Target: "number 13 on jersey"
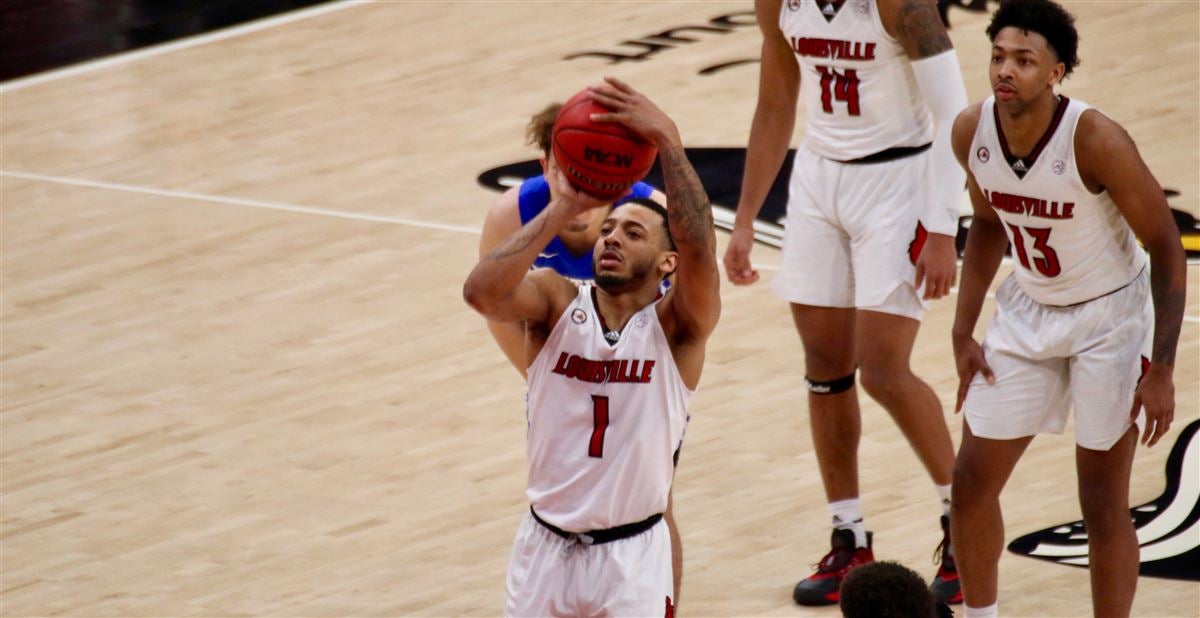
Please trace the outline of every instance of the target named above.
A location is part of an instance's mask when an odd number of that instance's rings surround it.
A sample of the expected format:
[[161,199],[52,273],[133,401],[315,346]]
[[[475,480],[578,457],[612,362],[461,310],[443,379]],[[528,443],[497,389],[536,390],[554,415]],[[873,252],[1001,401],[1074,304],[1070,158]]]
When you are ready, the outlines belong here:
[[830,67],[818,66],[817,68],[821,76],[820,82],[822,91],[821,98],[823,111],[830,114],[834,113],[833,104],[834,100],[845,102],[849,116],[857,116],[861,115],[858,86],[859,82],[856,69],[847,69],[841,72]]

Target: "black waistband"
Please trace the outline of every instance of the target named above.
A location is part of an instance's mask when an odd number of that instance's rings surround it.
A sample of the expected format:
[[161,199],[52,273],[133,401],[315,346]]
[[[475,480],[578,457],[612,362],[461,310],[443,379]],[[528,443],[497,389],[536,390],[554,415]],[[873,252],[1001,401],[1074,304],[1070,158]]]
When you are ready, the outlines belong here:
[[859,158],[840,162],[851,164],[868,164],[886,162],[895,160],[915,155],[927,151],[931,146],[931,142],[921,146],[911,147],[894,147]]
[[638,535],[650,529],[662,519],[662,514],[655,514],[642,521],[602,530],[596,530],[583,533],[571,533],[563,530],[547,522],[538,516],[531,506],[530,512],[535,520],[548,530],[556,535],[565,539],[570,539],[574,538],[585,544],[593,545],[607,543]]

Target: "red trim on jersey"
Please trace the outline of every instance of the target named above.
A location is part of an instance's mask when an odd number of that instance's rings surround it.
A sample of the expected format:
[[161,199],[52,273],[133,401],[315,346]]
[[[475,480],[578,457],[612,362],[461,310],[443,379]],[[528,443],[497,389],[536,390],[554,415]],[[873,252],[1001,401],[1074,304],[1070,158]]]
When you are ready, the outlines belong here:
[[1024,161],[1027,170],[1031,169],[1042,151],[1056,131],[1069,104],[1069,98],[1065,96],[1060,96],[1058,104],[1050,123],[1027,157],[1015,157],[1010,151],[1001,123],[999,113],[999,106],[993,102],[993,113],[998,139],[1003,155],[1011,168],[1014,163],[1019,160]]
[[915,264],[923,249],[928,238],[928,232],[921,222],[918,222],[914,232],[914,236],[908,247],[908,252],[910,263]]

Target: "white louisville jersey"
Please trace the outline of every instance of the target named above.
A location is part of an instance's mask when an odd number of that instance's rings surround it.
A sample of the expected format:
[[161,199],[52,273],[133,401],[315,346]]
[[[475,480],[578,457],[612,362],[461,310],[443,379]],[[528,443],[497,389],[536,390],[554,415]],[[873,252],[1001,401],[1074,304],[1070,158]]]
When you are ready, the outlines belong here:
[[1107,191],[1093,195],[1079,175],[1075,153],[1075,131],[1080,117],[1090,106],[1062,96],[1049,128],[1024,160],[1011,156],[1000,128],[993,97],[984,101],[969,155],[969,168],[990,205],[1003,222],[1011,244],[1013,257],[1019,264],[1013,272],[1022,290],[1034,300],[1045,305],[1066,306],[1090,300],[1126,286],[1145,268],[1147,258]]
[[681,445],[688,416],[687,408],[693,393],[684,385],[656,312],[655,302],[631,316],[614,345],[606,341],[604,325],[596,307],[595,286],[586,283],[558,321],[528,372],[527,414],[528,418],[527,455],[529,462],[527,496],[535,512],[546,521],[568,532],[587,532],[638,522],[665,510],[674,470],[673,455]]
[[847,161],[897,147],[914,147],[931,143],[934,135],[932,114],[918,86],[909,60],[902,46],[885,31],[874,0],[846,0],[838,2],[806,0],[782,0],[780,26],[797,59],[801,73],[801,91],[806,109],[805,145],[818,155],[834,160]]

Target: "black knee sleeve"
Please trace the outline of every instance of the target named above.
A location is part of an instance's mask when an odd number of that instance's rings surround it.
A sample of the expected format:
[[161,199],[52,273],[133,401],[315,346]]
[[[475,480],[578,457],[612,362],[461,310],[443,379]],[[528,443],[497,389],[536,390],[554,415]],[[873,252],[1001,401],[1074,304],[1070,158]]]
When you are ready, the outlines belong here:
[[820,395],[828,395],[842,393],[854,387],[855,383],[855,373],[852,373],[846,376],[827,381],[814,381],[806,377],[805,382],[809,392]]

